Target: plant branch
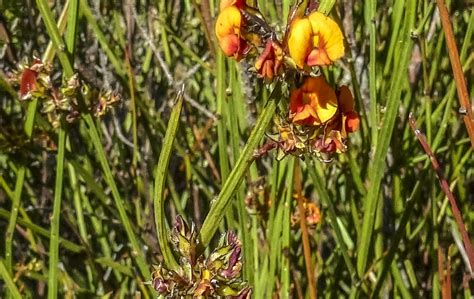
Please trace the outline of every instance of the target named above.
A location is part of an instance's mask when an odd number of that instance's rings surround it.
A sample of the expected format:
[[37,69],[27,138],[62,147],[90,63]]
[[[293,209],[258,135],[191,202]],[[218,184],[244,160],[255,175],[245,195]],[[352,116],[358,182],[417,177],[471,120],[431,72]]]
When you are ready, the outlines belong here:
[[463,114],[463,119],[471,142],[471,145],[474,149],[474,123],[471,104],[463,72],[459,54],[454,36],[453,28],[450,19],[448,10],[443,0],[437,0],[436,2],[438,7],[443,28],[446,38],[446,43],[448,48],[448,52],[452,68],[460,105],[459,111]]
[[409,123],[415,135],[422,146],[425,152],[430,159],[433,168],[439,180],[441,187],[443,191],[446,195],[449,201],[451,208],[453,214],[457,225],[461,233],[465,249],[467,253],[469,260],[471,273],[474,268],[474,250],[468,234],[455,198],[453,194],[450,189],[449,184],[444,175],[437,159],[431,148],[427,142],[425,135],[418,129],[416,124],[416,120],[410,112],[409,119]]

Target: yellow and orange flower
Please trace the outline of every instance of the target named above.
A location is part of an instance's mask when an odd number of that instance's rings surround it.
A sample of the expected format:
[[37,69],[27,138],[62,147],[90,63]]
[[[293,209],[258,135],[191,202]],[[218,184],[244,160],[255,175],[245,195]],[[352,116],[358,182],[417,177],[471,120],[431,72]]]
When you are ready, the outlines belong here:
[[309,16],[295,19],[290,26],[288,41],[288,46],[289,54],[299,68],[303,68],[306,66],[326,66],[331,64],[340,58],[344,55],[344,48],[342,32],[337,23],[320,12],[312,12]]
[[278,75],[281,66],[283,61],[283,51],[280,46],[276,43],[268,39],[266,46],[264,50],[257,60],[255,64],[255,68],[259,76],[263,78],[271,81],[275,75]]
[[232,56],[238,60],[241,59],[247,47],[246,41],[241,37],[242,31],[243,20],[241,12],[238,6],[234,5],[230,5],[226,6],[224,4],[224,8],[219,14],[216,22],[215,29],[216,34],[220,47],[226,56],[232,57]]
[[358,130],[360,121],[358,113],[354,111],[354,99],[349,88],[346,86],[342,86],[337,90],[338,108],[338,114],[332,119],[330,123],[325,129],[324,136],[315,142],[315,151],[328,153],[339,152],[337,153],[345,152],[347,148],[344,141],[347,139],[349,133],[353,133]]
[[290,117],[294,123],[302,125],[321,125],[331,120],[338,110],[337,98],[335,92],[326,81],[322,75],[318,77],[307,77],[301,87],[292,91],[290,101]]

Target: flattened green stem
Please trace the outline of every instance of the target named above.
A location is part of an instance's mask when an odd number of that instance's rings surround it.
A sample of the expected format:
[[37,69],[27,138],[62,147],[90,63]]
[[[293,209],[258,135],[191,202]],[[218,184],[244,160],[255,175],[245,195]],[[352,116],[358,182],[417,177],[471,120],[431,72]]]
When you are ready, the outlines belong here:
[[67,13],[67,30],[65,35],[67,51],[70,56],[71,61],[74,61],[74,54],[76,42],[77,24],[79,13],[79,0],[71,0],[67,2],[69,3],[69,7]]
[[220,223],[231,200],[238,189],[242,180],[248,169],[253,161],[253,154],[265,132],[266,129],[273,117],[275,112],[277,99],[281,96],[281,84],[278,82],[274,89],[273,94],[262,111],[252,131],[248,141],[243,150],[239,158],[224,184],[221,191],[215,201],[212,205],[210,210],[204,221],[200,234],[201,246],[200,250],[202,250],[208,245],[219,226]]
[[[293,199],[294,180],[293,180],[295,168],[295,162],[297,158],[293,157],[290,157],[289,166],[288,177],[287,182],[291,182],[287,187],[286,196],[285,196],[283,217],[282,221],[281,246],[283,252],[289,249],[291,245],[291,203]],[[290,271],[291,273],[290,264],[290,257],[285,254],[281,254],[280,261],[281,259],[281,284],[280,295],[282,299],[286,299],[290,298],[291,293],[290,280],[291,282]]]
[[56,174],[54,195],[53,208],[53,213],[51,219],[49,258],[48,288],[48,298],[53,299],[57,298],[58,292],[58,275],[59,253],[59,234],[60,218],[63,180],[64,166],[65,140],[66,138],[66,130],[64,127],[64,120],[59,128],[58,145],[58,151],[56,161]]
[[413,42],[411,38],[410,33],[414,26],[417,1],[408,1],[405,18],[404,30],[401,35],[403,39],[400,52],[400,62],[395,70],[388,100],[387,101],[387,107],[382,126],[378,138],[377,146],[369,175],[371,182],[367,194],[364,207],[364,215],[361,236],[359,243],[357,261],[357,270],[360,278],[364,277],[366,269],[374,228],[375,213],[379,199],[379,194],[382,179],[385,169],[385,160],[390,143],[398,111],[402,89],[406,79],[404,80],[406,69],[410,56],[410,52]]
[[165,215],[164,196],[164,192],[169,162],[173,145],[179,124],[179,120],[183,102],[183,89],[178,96],[170,117],[163,143],[163,145],[155,171],[154,194],[154,213],[156,229],[160,248],[167,266],[172,269],[176,269],[178,265],[174,257],[169,244],[166,221]]
[[3,260],[0,260],[0,277],[2,278],[6,285],[12,298],[18,298],[18,299],[22,298],[20,293],[17,288],[13,280],[5,266]]
[[370,118],[371,132],[372,148],[376,148],[377,144],[378,131],[377,120],[377,101],[376,80],[377,76],[376,69],[377,62],[376,61],[376,24],[375,20],[376,6],[376,0],[371,0],[366,2],[366,5],[364,5],[365,11],[365,18],[366,26],[369,32],[369,39],[370,43],[369,50],[369,64],[368,68],[369,76],[370,109]]
[[67,78],[73,75],[73,68],[68,56],[65,50],[65,45],[63,40],[58,29],[51,10],[48,5],[48,1],[44,0],[37,0],[36,3],[45,24],[49,37],[50,37],[59,59],[63,68],[64,73]]
[[6,268],[9,273],[12,273],[12,248],[13,236],[17,220],[20,202],[22,190],[23,185],[25,176],[26,168],[23,166],[21,166],[17,174],[17,178],[15,186],[13,202],[12,203],[12,208],[7,229],[6,233],[5,242],[5,258]]
[[226,103],[225,98],[225,78],[226,68],[224,56],[220,50],[217,56],[217,112],[221,117],[217,124],[218,146],[219,157],[219,161],[221,180],[225,181],[229,174],[229,158],[227,148],[227,131],[225,125],[226,118],[225,111],[225,107]]

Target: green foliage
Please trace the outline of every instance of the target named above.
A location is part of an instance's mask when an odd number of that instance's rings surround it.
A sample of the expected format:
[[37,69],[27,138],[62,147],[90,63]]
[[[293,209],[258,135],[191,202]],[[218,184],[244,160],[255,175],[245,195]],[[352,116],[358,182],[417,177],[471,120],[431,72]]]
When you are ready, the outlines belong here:
[[[157,297],[150,283],[154,264],[173,269],[179,261],[169,242],[168,228],[179,214],[188,224],[195,223],[199,237],[198,252],[209,256],[223,234],[233,230],[241,241],[243,279],[250,283],[254,298],[269,298],[275,294],[282,298],[310,297],[294,185],[296,162],[302,166],[302,194],[321,210],[321,221],[309,227],[310,244],[319,298],[438,297],[449,289],[444,276],[451,275],[450,292],[457,298],[471,298],[469,262],[451,210],[428,159],[408,125],[408,112],[413,112],[441,164],[442,171],[450,183],[468,231],[473,227],[474,162],[471,144],[460,114],[449,58],[435,3],[427,0],[353,1],[321,1],[321,8],[342,26],[346,43],[346,56],[334,66],[323,69],[332,86],[347,84],[353,90],[362,128],[350,137],[348,151],[323,162],[315,156],[276,158],[276,151],[255,155],[270,139],[264,134],[277,131],[274,115],[288,113],[288,86],[283,82],[266,83],[250,71],[249,61],[236,62],[223,56],[214,38],[214,23],[219,8],[219,0],[129,2],[70,0],[63,4],[41,0],[20,6],[13,1],[0,1],[0,207],[0,297],[132,297],[141,292],[143,298]],[[19,64],[32,65],[35,56],[52,65],[52,86],[59,90],[67,79],[78,73],[82,88],[76,100],[80,115],[70,124],[64,116],[57,127],[52,125],[43,110],[42,98],[22,101],[18,95],[19,87],[14,81]],[[468,86],[473,95],[472,75],[474,15],[468,1],[447,1]],[[276,26],[282,36],[293,1],[246,1],[258,7],[269,23]],[[122,101],[111,110],[104,94],[119,94]]]

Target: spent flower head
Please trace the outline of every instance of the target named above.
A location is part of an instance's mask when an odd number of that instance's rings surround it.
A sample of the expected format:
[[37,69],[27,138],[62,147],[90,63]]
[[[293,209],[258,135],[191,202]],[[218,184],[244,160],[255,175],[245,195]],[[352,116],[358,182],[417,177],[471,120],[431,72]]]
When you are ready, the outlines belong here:
[[251,290],[247,283],[241,280],[242,259],[241,256],[241,244],[236,235],[232,232],[223,235],[217,247],[206,257],[202,254],[197,256],[198,235],[194,225],[188,226],[180,216],[178,216],[170,235],[173,250],[178,258],[179,268],[174,270],[168,270],[162,265],[156,266],[152,274],[152,279],[151,283],[155,290],[162,295],[172,298],[179,296],[190,296],[198,298],[202,298],[208,296],[222,296],[230,298],[247,298],[251,295]]
[[80,118],[81,114],[79,102],[80,97],[84,99],[88,110],[97,117],[103,116],[109,109],[113,105],[120,101],[119,93],[108,90],[99,92],[95,90],[91,90],[87,84],[80,79],[77,73],[68,78],[63,78],[62,82],[53,82],[54,70],[51,65],[35,58],[31,64],[21,64],[18,71],[11,78],[12,83],[18,85],[19,95],[19,99],[22,101],[38,99],[41,105],[41,111],[47,115],[47,118],[53,127],[58,127],[62,118],[71,123]]

